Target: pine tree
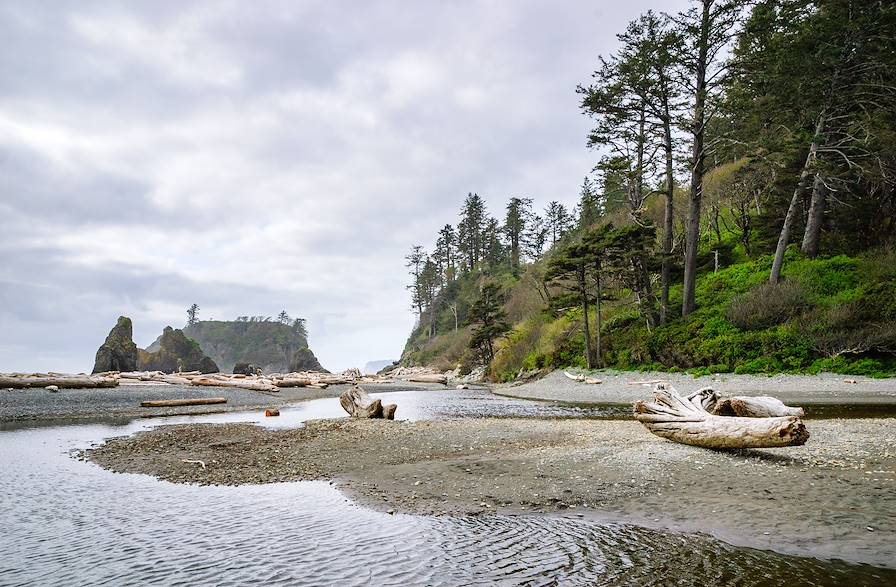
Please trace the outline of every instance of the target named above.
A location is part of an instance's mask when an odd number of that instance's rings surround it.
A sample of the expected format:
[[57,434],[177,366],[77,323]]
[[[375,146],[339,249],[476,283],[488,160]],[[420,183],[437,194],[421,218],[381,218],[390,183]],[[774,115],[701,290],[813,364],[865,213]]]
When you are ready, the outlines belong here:
[[528,198],[522,198],[512,197],[507,205],[503,230],[508,240],[511,272],[515,277],[519,274],[526,233],[530,221],[532,200]]
[[192,326],[198,323],[198,318],[199,308],[198,304],[194,303],[187,309],[188,319],[187,325]]
[[500,286],[494,283],[485,283],[480,290],[479,296],[471,306],[469,316],[469,324],[474,326],[469,346],[479,351],[485,359],[484,363],[488,364],[494,359],[494,341],[509,330],[506,313],[503,308]]
[[483,257],[486,246],[485,239],[485,232],[487,221],[487,215],[484,202],[477,194],[469,193],[464,202],[457,231],[458,249],[464,260],[466,271],[473,271]]
[[594,187],[590,179],[586,176],[583,181],[582,187],[580,191],[580,199],[577,207],[578,217],[578,225],[579,229],[591,227],[601,217],[601,210],[598,197],[595,192]]

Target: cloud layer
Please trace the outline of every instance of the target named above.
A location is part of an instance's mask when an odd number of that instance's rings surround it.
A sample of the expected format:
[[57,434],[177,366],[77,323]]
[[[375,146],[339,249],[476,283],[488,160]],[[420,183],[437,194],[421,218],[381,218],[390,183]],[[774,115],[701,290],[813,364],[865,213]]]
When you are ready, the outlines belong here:
[[533,197],[539,207],[554,199],[571,203],[596,157],[583,146],[589,122],[578,113],[575,85],[587,81],[598,54],[610,51],[626,22],[648,8],[672,10],[668,2],[642,2],[638,7],[582,1],[330,2],[325,1],[60,3],[21,0],[0,5],[0,185],[3,232],[0,251],[0,370],[86,370],[92,366],[93,354],[120,313],[134,318],[137,345],[148,345],[166,324],[183,325],[189,304],[199,303],[202,318],[231,319],[238,315],[275,315],[282,309],[309,320],[312,347],[328,369],[362,366],[368,360],[398,357],[412,323],[402,257],[412,243],[430,244],[438,227],[452,221],[467,191],[482,194],[496,215],[510,195]]

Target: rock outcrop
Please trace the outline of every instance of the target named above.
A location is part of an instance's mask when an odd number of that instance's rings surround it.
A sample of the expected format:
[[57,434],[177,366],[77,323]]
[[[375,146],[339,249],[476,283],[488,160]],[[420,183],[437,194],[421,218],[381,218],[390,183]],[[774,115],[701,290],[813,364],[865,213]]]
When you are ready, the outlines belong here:
[[304,347],[297,350],[292,356],[289,365],[289,372],[315,371],[329,373],[321,365],[316,357],[309,348]]
[[[214,360],[222,372],[232,373],[239,362],[253,365],[266,373],[284,373],[290,371],[290,365],[296,350],[309,347],[307,336],[301,323],[285,324],[279,321],[255,318],[243,318],[233,321],[201,321],[183,328],[184,335],[198,343],[204,353]],[[160,350],[158,340],[146,349],[152,352]],[[309,365],[320,366],[315,357],[311,363],[311,357],[307,357]]]
[[95,362],[92,373],[98,373],[110,371],[137,371],[138,359],[138,349],[132,338],[133,332],[131,319],[121,315],[117,321],[116,325],[112,328],[107,337],[96,353]]
[[140,350],[138,354],[138,368],[142,371],[162,371],[168,373],[172,373],[180,371],[198,371],[202,373],[216,373],[220,371],[214,360],[204,354],[200,346],[196,341],[186,337],[181,329],[174,329],[169,326],[164,329],[162,336],[153,346],[157,349],[153,352]]

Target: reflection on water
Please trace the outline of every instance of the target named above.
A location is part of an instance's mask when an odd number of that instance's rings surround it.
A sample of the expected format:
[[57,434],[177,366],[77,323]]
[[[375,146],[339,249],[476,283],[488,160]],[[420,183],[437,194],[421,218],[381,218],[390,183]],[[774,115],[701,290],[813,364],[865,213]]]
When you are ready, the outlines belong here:
[[[132,433],[151,424],[141,420],[120,428],[101,425],[46,428],[0,433],[0,529],[0,585],[138,584],[193,585],[201,584],[414,585],[619,585],[725,585],[832,584],[873,585],[896,582],[896,571],[785,556],[763,551],[733,547],[708,537],[653,531],[622,524],[601,524],[561,518],[507,516],[439,518],[382,514],[353,505],[326,483],[310,482],[234,487],[178,486],[138,475],[117,475],[69,457],[68,453],[109,436]],[[282,418],[259,419],[257,413],[205,416],[194,420],[211,421],[257,420],[267,425],[292,425],[304,419],[338,415],[336,400],[320,400],[285,410]],[[462,413],[476,397],[441,403],[436,395],[403,393],[383,400],[397,401],[407,417],[437,417]]]

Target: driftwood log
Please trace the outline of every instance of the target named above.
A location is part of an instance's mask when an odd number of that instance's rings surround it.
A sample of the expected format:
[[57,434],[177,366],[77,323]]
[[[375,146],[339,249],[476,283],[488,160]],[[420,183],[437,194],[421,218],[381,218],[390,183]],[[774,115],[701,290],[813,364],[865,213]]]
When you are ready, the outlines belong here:
[[436,383],[446,385],[448,381],[448,376],[443,374],[412,374],[403,377],[403,379],[409,382],[424,383]]
[[269,379],[255,379],[247,378],[233,379],[222,377],[205,377],[199,376],[190,380],[191,384],[197,386],[230,387],[259,391],[275,392],[279,389]]
[[355,386],[340,395],[340,403],[342,407],[351,417],[364,418],[380,418],[393,420],[397,408],[397,404],[388,404],[384,406],[380,399],[372,399],[360,386]]
[[564,375],[568,378],[572,380],[588,384],[601,384],[602,380],[592,377],[581,375],[577,375],[564,371]]
[[60,389],[65,388],[109,388],[118,386],[118,380],[110,377],[79,375],[58,374],[54,373],[22,374],[12,373],[14,374],[0,374],[0,388],[14,388],[18,389],[29,388],[41,388],[51,386],[55,386]]
[[810,435],[799,417],[791,415],[772,417],[732,417],[713,414],[709,410],[718,403],[718,395],[708,387],[683,398],[670,386],[658,384],[655,389],[654,402],[636,402],[634,407],[636,418],[651,432],[664,438],[685,444],[716,449],[743,448],[767,448],[804,445]]
[[227,403],[227,398],[191,398],[189,399],[161,400],[149,400],[141,402],[141,407],[174,407],[198,405],[206,405]]
[[747,397],[742,395],[718,400],[710,411],[715,415],[760,418],[787,416],[803,417],[805,413],[802,408],[788,406],[776,398],[768,396]]

